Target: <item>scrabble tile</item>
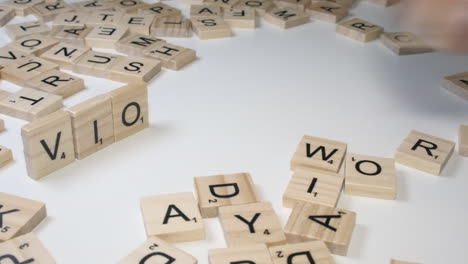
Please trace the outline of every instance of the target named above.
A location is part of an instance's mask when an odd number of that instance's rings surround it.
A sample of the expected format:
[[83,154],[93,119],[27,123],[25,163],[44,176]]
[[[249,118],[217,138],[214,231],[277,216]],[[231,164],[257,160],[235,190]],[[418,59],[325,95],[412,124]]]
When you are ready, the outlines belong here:
[[119,11],[127,13],[137,12],[140,9],[145,7],[146,5],[147,4],[142,1],[138,0],[118,0],[114,2],[114,7],[116,11]]
[[6,6],[2,6],[4,5],[0,6],[0,27],[2,27],[7,24],[10,20],[14,18],[15,14],[16,14],[14,9],[5,5]]
[[144,56],[144,50],[149,47],[159,42],[165,42],[164,40],[156,38],[151,36],[135,33],[131,33],[126,37],[118,41],[115,45],[117,51],[126,54],[130,56],[140,56],[140,57]]
[[153,21],[154,17],[154,15],[147,15],[129,14],[125,14],[121,19],[119,23],[119,27],[124,27],[122,28],[128,27],[128,30],[131,32],[147,35],[151,34],[150,33],[150,27]]
[[100,48],[115,49],[115,43],[125,36],[128,31],[128,27],[108,26],[96,26],[85,38],[86,44],[94,48]]
[[24,235],[0,244],[0,259],[5,261],[9,263],[15,263],[22,264],[30,263],[51,264],[56,264],[55,260],[51,257],[49,253],[43,245],[34,234],[31,233]]
[[153,260],[156,261],[160,260],[166,263],[179,264],[197,264],[197,260],[192,256],[181,250],[169,244],[163,240],[156,237],[151,237],[129,255],[117,263],[121,264],[149,263]]
[[450,141],[413,130],[405,139],[403,143],[399,146],[395,155],[395,161],[399,163],[437,176],[440,175],[447,162],[450,158],[454,150],[455,142]]
[[350,244],[356,220],[356,213],[341,209],[315,204],[304,204],[298,204],[294,207],[285,227],[285,232],[290,243],[295,243],[307,241],[321,240],[326,243],[332,254],[346,256],[348,248]]
[[46,3],[48,2],[40,3],[38,4],[33,7],[33,14],[42,20],[42,21],[47,22],[53,21],[58,14],[75,10],[72,6],[61,0],[56,0],[58,1],[54,1],[51,3]]
[[239,0],[203,0],[203,4],[214,4],[219,6],[225,11],[232,9],[237,3],[238,5]]
[[115,54],[99,52],[90,50],[80,57],[75,63],[73,67],[73,71],[77,73],[93,76],[97,77],[110,79],[111,73],[111,69],[116,63],[118,58],[123,57]]
[[0,69],[10,64],[15,62],[20,59],[29,56],[29,54],[25,52],[18,50],[8,46],[7,46],[0,48]]
[[409,262],[403,261],[391,259],[390,264],[417,264],[419,263]]
[[14,40],[33,34],[47,34],[50,32],[50,28],[44,23],[39,21],[35,21],[31,22],[27,22],[15,24],[10,24],[5,26],[5,30],[9,37]]
[[453,93],[458,96],[466,100],[468,100],[468,72],[464,72],[466,73],[461,73],[445,77],[443,82],[442,83],[442,87]]
[[84,1],[75,3],[74,6],[75,9],[81,11],[85,12],[102,11],[113,10],[114,8],[112,4],[112,2],[100,0],[87,0],[89,1]]
[[262,202],[260,203],[244,204],[240,205],[224,206],[219,208],[219,215],[226,241],[229,247],[241,246],[251,244],[265,244],[268,246],[286,244],[286,237],[283,231],[277,215],[272,207],[271,203]]
[[135,82],[114,90],[109,93],[112,99],[112,103],[114,127],[115,141],[118,141],[136,133],[149,127],[148,100],[148,92],[146,83],[139,82]]
[[468,126],[466,125],[462,125],[460,126],[459,135],[459,153],[461,156],[468,157]]
[[274,2],[275,6],[279,8],[290,7],[298,9],[302,11],[305,11],[306,7],[311,3],[311,0],[275,0]]
[[157,37],[183,37],[183,38],[192,36],[192,25],[191,20],[185,18],[181,16],[169,16],[155,19],[152,24],[150,30],[150,35]]
[[401,1],[399,0],[368,0],[366,1],[374,4],[376,4],[381,5],[387,7],[397,3]]
[[273,8],[274,8],[274,3],[270,0],[241,0],[233,7],[244,8],[249,8],[255,10],[258,15],[263,15],[268,11]]
[[62,42],[59,43],[41,55],[41,58],[45,59],[59,65],[61,69],[71,70],[74,63],[83,55],[91,49],[88,47],[84,47],[70,44]]
[[0,220],[1,225],[0,226],[0,242],[6,241],[30,232],[45,219],[47,215],[46,206],[44,203],[37,201],[1,192],[0,193],[0,211],[1,215]]
[[124,13],[120,11],[93,11],[95,12],[91,12],[87,20],[86,25],[91,27],[100,26],[117,26],[121,18],[123,17]]
[[23,88],[17,92],[1,100],[0,101],[0,113],[25,120],[29,121],[36,120],[62,108],[63,104],[62,97],[37,90],[28,88]]
[[224,22],[223,18],[211,16],[213,17],[199,17],[191,19],[193,28],[196,33],[200,39],[205,40],[209,39],[226,38],[232,36],[232,32],[228,24]]
[[28,174],[32,178],[37,180],[70,164],[75,161],[73,139],[70,116],[68,112],[61,111],[57,111],[53,113],[23,126],[22,131],[22,135],[25,158]]
[[352,8],[356,0],[312,0],[311,3],[311,4],[315,4],[319,2],[327,2],[337,4],[344,7],[348,8]]
[[70,114],[71,118],[73,133],[73,140],[75,148],[75,155],[77,159],[83,159],[114,143],[114,125],[113,121],[111,97],[106,94],[92,98],[72,107],[67,110]]
[[341,167],[347,148],[347,144],[342,142],[335,141],[327,139],[308,136],[304,136],[298,146],[291,161],[291,170],[295,170],[299,168],[308,168],[319,169],[338,173]]
[[204,4],[202,5],[192,5],[190,8],[190,16],[193,18],[200,18],[213,17],[217,17],[221,16],[222,12],[221,8],[219,5],[211,4]]
[[165,42],[158,42],[153,45],[149,48],[144,51],[144,53],[146,56],[160,60],[162,63],[162,67],[167,69],[174,70],[179,70],[188,64],[196,60],[196,54],[195,50],[179,46]]
[[26,16],[32,13],[32,8],[37,4],[44,2],[44,0],[11,0],[7,2],[6,1],[6,5],[14,9],[17,16]]
[[9,91],[0,90],[0,100],[1,100],[11,95],[13,93],[7,92]]
[[[11,150],[5,147],[0,145],[0,168],[4,167],[7,164],[13,159],[12,152]],[[4,131],[4,127],[3,120],[0,119],[0,132]],[[1,242],[1,238],[0,236],[0,240]]]
[[303,170],[300,169],[295,171],[291,178],[283,197],[283,206],[287,208],[293,208],[296,203],[315,203],[328,206],[335,207],[340,197],[343,186],[344,178],[338,174],[321,170],[315,170],[311,169]]
[[28,54],[33,54],[38,56],[57,44],[59,41],[53,38],[39,34],[33,34],[14,41],[9,44],[10,47]]
[[336,32],[339,34],[343,35],[361,42],[368,42],[373,40],[378,39],[383,32],[383,28],[379,26],[358,18],[353,18],[353,19],[341,22],[337,25]]
[[84,47],[86,46],[85,38],[89,33],[89,32],[93,29],[89,27],[69,26],[58,26],[60,27],[55,27],[53,31],[51,32],[51,36],[61,41],[61,42]]
[[311,18],[323,21],[332,23],[336,23],[340,21],[348,15],[349,11],[348,7],[343,6],[332,2],[323,1],[310,5],[307,11],[311,16]]
[[58,14],[52,22],[53,27],[54,26],[69,26],[84,27],[88,18],[88,13],[84,12],[64,12],[59,14]]
[[345,182],[345,194],[360,196],[383,199],[392,200],[396,199],[397,192],[396,185],[396,176],[395,163],[394,159],[376,157],[353,154],[348,154],[346,159]]
[[139,8],[138,13],[139,14],[153,15],[155,19],[166,17],[179,16],[183,15],[182,14],[181,10],[178,9],[169,5],[160,2],[153,4],[147,5],[141,8]]
[[160,61],[147,58],[137,57],[136,58],[130,57],[121,57],[111,69],[111,75],[110,79],[115,81],[124,82],[128,82],[126,83],[137,81],[149,82],[154,76],[160,72],[161,68],[161,63]]
[[282,245],[269,248],[272,259],[274,264],[283,264],[302,263],[306,264],[305,260],[307,260],[307,263],[320,264],[335,264],[335,261],[329,250],[323,241],[312,241],[310,242],[306,242],[295,244]]
[[58,65],[43,59],[35,57],[26,57],[17,60],[17,61],[6,66],[2,71],[2,79],[11,82],[20,86],[24,85],[25,82],[43,73],[53,69],[58,69]]
[[58,70],[51,70],[40,75],[25,82],[25,86],[31,88],[43,91],[49,93],[61,96],[61,97],[66,98],[79,92],[84,89],[84,80],[80,78]]
[[169,194],[146,197],[141,199],[141,208],[146,231],[148,237],[156,236],[168,242],[184,242],[201,240],[205,240],[205,229],[197,203],[192,193],[188,192],[184,193]]
[[[0,132],[1,132],[5,131],[5,127],[4,122],[1,118],[0,121]],[[2,99],[1,94],[1,90],[0,93],[0,101]]]
[[243,204],[256,203],[259,201],[250,174],[246,173],[239,173],[237,174],[219,175],[203,177],[198,177],[194,178],[195,189],[197,193],[200,210],[203,218],[212,218],[218,216],[220,207],[232,205],[239,205]]
[[259,264],[273,264],[267,247],[263,244],[259,244],[255,245],[252,245],[237,247],[222,249],[213,249],[209,250],[209,263],[212,264],[252,264],[250,263]]
[[288,7],[283,8],[275,8],[267,12],[264,17],[266,21],[272,24],[281,28],[286,29],[304,24],[310,21],[309,16],[303,11],[295,9],[297,8]]
[[245,8],[231,8],[233,9],[225,10],[223,20],[232,28],[256,28],[256,17],[255,12],[253,9]]
[[407,32],[403,32],[389,33],[386,32],[381,35],[380,39],[383,45],[385,46],[393,52],[398,55],[402,55],[422,53],[432,52],[434,48],[432,48],[419,37],[412,33]]

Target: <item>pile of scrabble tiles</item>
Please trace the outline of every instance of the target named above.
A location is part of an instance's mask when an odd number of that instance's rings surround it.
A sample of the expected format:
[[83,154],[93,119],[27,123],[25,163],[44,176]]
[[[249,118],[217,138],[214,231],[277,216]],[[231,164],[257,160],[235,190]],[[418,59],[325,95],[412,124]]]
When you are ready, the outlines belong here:
[[[227,248],[208,250],[209,264],[289,264],[296,263],[319,264],[335,264],[333,254],[345,256],[351,243],[358,213],[336,207],[342,191],[349,195],[391,200],[397,197],[397,182],[395,162],[435,175],[440,175],[455,150],[455,142],[412,130],[397,149],[394,158],[387,158],[347,153],[347,143],[304,135],[290,161],[292,176],[283,196],[283,206],[292,210],[286,225],[282,227],[271,203],[259,199],[252,177],[247,173],[194,177],[194,183],[197,200],[192,192],[166,194],[144,197],[140,201],[143,223],[148,238],[143,244],[121,260],[119,264],[150,263],[164,263],[197,264],[196,258],[172,245],[181,242],[205,240],[204,219],[218,217],[224,232]],[[42,264],[56,263],[31,231],[46,217],[45,204],[0,192],[0,241],[7,241],[0,244],[0,260],[8,259],[15,263],[31,263],[33,259]],[[461,155],[467,155],[466,141],[458,147]],[[390,264],[412,264],[404,261],[390,260]],[[464,133],[468,130],[465,126]]]

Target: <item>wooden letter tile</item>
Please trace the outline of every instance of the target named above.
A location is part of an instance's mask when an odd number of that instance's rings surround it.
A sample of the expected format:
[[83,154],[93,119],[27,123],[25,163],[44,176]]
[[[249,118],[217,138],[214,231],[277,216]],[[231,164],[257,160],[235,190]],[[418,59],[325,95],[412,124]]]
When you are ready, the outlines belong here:
[[96,48],[100,48],[115,49],[115,43],[125,36],[128,31],[127,27],[109,26],[96,26],[85,38],[87,45]]
[[192,25],[191,20],[184,18],[181,16],[167,16],[169,17],[164,17],[156,19],[153,23],[150,30],[152,36],[159,37],[181,37],[183,38],[192,36]]
[[256,244],[258,245],[253,245],[223,249],[213,249],[209,250],[209,263],[212,264],[250,264],[252,263],[257,264],[273,264],[267,246],[262,244]]
[[60,96],[66,98],[79,92],[84,89],[84,80],[80,78],[66,73],[58,70],[51,70],[40,75],[27,81],[25,85],[27,87],[32,88]]
[[151,36],[135,33],[131,33],[126,37],[118,41],[115,45],[117,51],[126,54],[130,56],[140,56],[140,57],[144,56],[144,51],[148,48],[157,43],[161,42],[165,42],[164,40],[156,38]]
[[233,9],[225,10],[224,15],[224,20],[230,27],[235,28],[256,28],[256,17],[255,12],[253,9],[245,8],[231,8]]
[[148,5],[138,10],[138,13],[141,14],[153,15],[155,19],[157,19],[165,17],[177,17],[182,15],[182,14],[181,10],[163,3],[164,2],[159,2],[159,3]]
[[30,232],[47,217],[46,206],[44,203],[0,192],[0,219],[2,224],[0,227],[0,242],[6,241],[16,237]]
[[51,257],[46,249],[43,245],[34,234],[31,233],[24,235],[0,244],[0,259],[5,262],[10,263],[15,263],[24,264],[29,263],[52,264],[56,264],[55,260]]
[[130,13],[135,12],[142,8],[144,8],[147,4],[142,1],[138,0],[118,0],[114,3],[114,7],[116,11],[120,11],[126,13]]
[[435,175],[440,175],[443,169],[453,153],[455,144],[454,142],[439,138],[413,130],[399,147],[395,155],[395,161],[401,164],[426,172]]
[[[0,168],[3,167],[11,161],[13,160],[12,151],[9,149],[0,145]],[[3,120],[0,119],[0,131],[1,133],[4,129],[3,124]]]
[[91,27],[100,26],[117,26],[121,18],[123,17],[124,13],[119,11],[93,11],[95,12],[91,12],[86,23],[86,25]]
[[135,82],[114,90],[109,93],[112,99],[112,104],[114,128],[115,141],[118,141],[149,127],[148,100],[148,92],[146,83],[140,82]]
[[111,75],[111,68],[115,65],[117,61],[121,56],[109,53],[98,52],[90,50],[79,58],[76,62],[73,67],[74,72],[93,76],[103,78],[109,79]]
[[6,3],[6,5],[14,9],[16,13],[17,16],[26,16],[32,13],[33,11],[33,7],[37,4],[38,4],[45,1],[43,0],[11,0]]
[[368,42],[373,40],[378,39],[383,32],[384,28],[358,18],[355,18],[347,21],[341,22],[337,25],[336,32],[339,34],[343,35],[361,42]]
[[459,135],[459,153],[461,156],[468,157],[468,125],[462,125],[460,126]]
[[71,116],[73,134],[73,138],[75,149],[75,155],[77,159],[83,159],[100,150],[114,143],[114,132],[111,99],[109,95],[105,94],[90,99],[68,109]]
[[83,55],[91,49],[88,47],[83,47],[70,44],[61,42],[41,55],[41,57],[56,64],[60,66],[60,68],[68,70],[72,70],[73,64]]
[[22,130],[22,134],[25,157],[29,176],[34,179],[39,179],[70,164],[75,161],[73,139],[70,116],[68,112],[58,111],[23,126]]
[[188,192],[186,193],[168,194],[141,198],[141,208],[146,231],[148,237],[156,236],[168,242],[184,242],[201,240],[205,240],[205,230],[198,206],[193,194]]
[[[335,261],[325,243],[321,241],[313,241],[309,242],[305,242],[296,244],[282,245],[269,248],[274,264],[284,264],[301,263],[308,264],[312,263],[317,264],[335,264]],[[302,262],[306,260],[308,262]]]
[[192,5],[190,9],[190,16],[193,18],[204,18],[212,16],[217,17],[221,16],[222,10],[221,12],[221,8],[219,5],[209,4],[205,4],[201,5]]
[[267,12],[264,17],[266,21],[272,24],[281,28],[286,29],[304,24],[310,21],[309,15],[302,11],[295,8],[289,7],[283,8],[275,8]]
[[348,8],[332,2],[322,1],[309,6],[308,11],[312,18],[323,21],[332,23],[336,23],[338,22],[347,16],[349,12]]
[[249,8],[255,10],[258,15],[263,15],[268,11],[274,7],[273,1],[269,0],[241,0],[236,4],[235,3],[234,7],[245,8]]
[[292,212],[285,227],[285,231],[289,242],[294,243],[306,241],[321,240],[325,242],[333,254],[345,256],[347,252],[352,236],[354,230],[356,218],[356,213],[340,209],[314,204],[297,204],[292,211]]
[[258,202],[258,200],[254,185],[251,178],[250,174],[246,173],[238,173],[240,174],[220,175],[193,178],[198,198],[201,213],[204,218],[210,218],[218,216],[220,207],[224,206],[254,203]]
[[38,34],[33,34],[17,40],[9,44],[10,47],[15,49],[29,54],[33,54],[37,56],[41,55],[43,53],[58,43],[59,41],[51,37]]
[[92,29],[92,28],[83,27],[77,26],[58,26],[60,27],[55,27],[51,35],[62,42],[66,43],[86,47],[85,38],[89,33]]
[[232,36],[232,32],[228,24],[223,21],[221,17],[210,16],[212,17],[199,17],[191,19],[193,28],[196,33],[200,39],[205,40],[209,39],[226,38]]
[[458,96],[466,100],[468,100],[468,72],[463,72],[465,73],[461,73],[445,77],[441,87],[443,87]]
[[295,170],[299,168],[312,168],[330,171],[338,173],[341,167],[347,148],[347,144],[341,142],[320,138],[308,136],[304,136],[301,141],[291,161],[291,170]]
[[129,83],[131,82],[138,81],[149,82],[154,76],[160,72],[161,68],[161,62],[157,60],[146,58],[139,57],[135,58],[129,57],[121,57],[117,62],[111,69],[111,75],[110,79],[116,81]]
[[150,27],[152,24],[154,17],[153,15],[148,15],[140,14],[142,15],[132,14],[125,14],[122,18],[119,23],[119,27],[125,28],[127,27],[128,28],[130,32],[148,35],[150,34]]
[[295,8],[300,10],[304,11],[306,8],[311,2],[311,0],[275,0],[274,2],[275,6],[280,8],[289,7]]
[[49,71],[53,69],[58,69],[58,65],[43,59],[35,57],[28,57],[19,59],[15,62],[8,65],[2,70],[2,79],[9,81],[20,86],[24,85],[26,81],[31,79],[45,72]]
[[342,191],[344,178],[337,174],[321,170],[306,169],[308,170],[299,170],[295,171],[283,196],[283,206],[287,208],[293,208],[296,203],[315,203],[328,206],[335,207],[337,203]]
[[[169,244],[163,240],[156,237],[151,237],[139,247],[126,257],[117,263],[120,264],[128,264],[143,263],[148,262],[148,264],[153,260],[159,262],[153,262],[156,263],[187,264],[197,264],[197,260],[192,256],[177,248]],[[164,261],[160,263],[158,260]]]
[[375,198],[392,200],[396,199],[397,192],[396,183],[396,176],[395,163],[394,159],[367,156],[352,154],[348,154],[346,161],[345,184],[345,194]]
[[264,244],[270,246],[286,244],[286,238],[278,218],[271,204],[264,202],[262,203],[257,203],[227,206],[219,208],[219,216],[223,228],[226,241],[229,247],[241,246],[251,244]]
[[103,0],[87,0],[89,1],[84,1],[75,3],[74,5],[75,9],[76,9],[82,12],[89,12],[100,11],[113,10],[114,8],[112,4],[112,2]]
[[418,264],[418,263],[403,261],[391,259],[390,264]]
[[419,37],[412,33],[406,32],[398,32],[394,33],[383,33],[381,36],[381,43],[393,52],[398,55],[402,55],[422,53],[432,52],[434,50]]
[[14,18],[15,14],[15,10],[11,7],[5,6],[0,6],[0,27],[2,27],[7,24],[10,20]]
[[167,69],[174,70],[179,70],[188,64],[196,60],[196,54],[195,50],[179,46],[165,42],[158,42],[153,45],[149,48],[144,51],[144,55],[160,60],[162,63],[162,67]]
[[5,30],[9,37],[14,40],[33,34],[47,34],[49,33],[51,29],[44,23],[39,21],[35,21],[33,22],[27,22],[23,23],[6,25]]
[[21,51],[15,49],[7,46],[0,48],[0,69],[1,69],[6,66],[17,61],[18,59],[23,58],[30,55],[28,53]]
[[327,2],[337,4],[341,6],[345,7],[349,9],[353,7],[353,6],[356,1],[357,0],[312,0],[312,4],[316,4],[318,2]]
[[367,0],[367,2],[368,2],[379,5],[387,7],[397,3],[401,1],[402,0]]
[[33,14],[41,19],[42,21],[47,22],[53,21],[57,15],[61,13],[73,11],[74,10],[72,6],[68,5],[65,1],[59,0],[55,1],[50,2],[52,3],[43,2],[45,3],[40,3],[34,6],[33,9]]
[[84,12],[65,12],[57,15],[52,23],[53,26],[71,26],[84,27],[86,22],[88,18],[88,14]]

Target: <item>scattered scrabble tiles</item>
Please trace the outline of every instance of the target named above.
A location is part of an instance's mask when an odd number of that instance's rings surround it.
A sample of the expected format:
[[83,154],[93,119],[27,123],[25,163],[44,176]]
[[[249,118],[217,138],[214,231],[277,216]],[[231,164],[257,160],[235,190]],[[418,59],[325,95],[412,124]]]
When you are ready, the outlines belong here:
[[389,33],[385,32],[380,37],[382,44],[393,52],[398,55],[402,55],[422,53],[432,52],[434,48],[432,48],[419,37],[412,33],[408,32],[403,32]]
[[463,72],[465,73],[461,73],[445,77],[441,87],[443,87],[454,94],[466,100],[468,100],[468,72]]
[[51,37],[38,34],[33,34],[17,40],[10,43],[10,47],[28,54],[32,54],[38,56],[40,55],[58,43],[59,41],[52,38]]
[[124,13],[120,11],[94,11],[90,13],[88,18],[86,22],[86,25],[91,27],[98,26],[117,26],[121,18],[123,17]]
[[130,83],[136,81],[149,82],[155,75],[159,73],[161,69],[161,65],[160,61],[147,58],[139,57],[135,58],[129,57],[120,57],[112,68],[110,69],[111,73],[110,79],[116,81]]
[[[0,168],[4,167],[7,164],[13,159],[12,152],[11,150],[5,147],[0,145]],[[3,120],[0,120],[0,131],[1,133],[4,129],[3,124]],[[0,239],[1,241],[1,237]]]
[[[3,242],[27,233],[30,232],[46,218],[47,214],[45,204],[41,202],[0,192],[0,231],[0,242]],[[2,248],[3,244],[0,244],[0,248]],[[1,151],[0,152],[0,156],[2,156]]]
[[333,207],[335,207],[341,194],[343,187],[344,178],[341,176],[335,173],[319,170],[306,169],[308,170],[298,170],[294,172],[283,196],[283,206],[287,208],[293,208],[298,203],[315,203]]
[[332,2],[324,1],[320,1],[309,6],[308,12],[311,16],[311,18],[323,21],[332,23],[336,23],[340,21],[347,16],[348,16],[349,10],[348,8],[339,4]]
[[41,57],[56,64],[60,66],[61,69],[72,70],[72,68],[75,63],[79,58],[91,49],[87,47],[78,46],[62,42],[59,43],[47,51],[42,54]]
[[339,34],[343,35],[361,42],[368,42],[379,38],[382,33],[384,29],[382,27],[358,18],[355,18],[347,21],[341,22],[337,25],[336,32]]
[[77,73],[89,75],[102,78],[110,79],[111,72],[111,68],[115,65],[117,61],[121,56],[110,53],[99,52],[95,51],[89,50],[77,60],[73,66],[73,71]]
[[116,50],[122,53],[126,54],[130,56],[144,56],[145,50],[149,48],[158,43],[165,42],[165,40],[142,34],[132,33],[115,43]]
[[169,244],[163,240],[156,237],[151,237],[129,255],[120,261],[119,260],[118,264],[122,264],[149,263],[152,261],[158,261],[156,263],[162,263],[185,264],[197,264],[197,260],[192,256],[173,246]]
[[268,248],[262,244],[255,244],[257,245],[252,245],[222,249],[213,249],[209,250],[209,264],[226,264],[228,263],[233,264],[237,263],[240,264],[246,263],[251,264],[251,263],[258,264],[273,264]]
[[191,20],[184,18],[181,16],[170,16],[166,17],[162,17],[155,20],[152,25],[150,31],[152,36],[161,37],[177,37],[184,38],[192,36],[192,25]]
[[192,5],[190,9],[190,15],[193,19],[198,17],[202,18],[211,17],[217,17],[221,16],[222,11],[220,6],[215,4],[205,4],[201,5]]
[[194,182],[201,214],[203,218],[210,218],[218,216],[220,207],[231,205],[237,205],[242,204],[255,203],[259,201],[250,174],[246,173],[238,173],[240,174],[217,175],[213,176],[199,177],[194,178]]
[[321,240],[325,242],[332,253],[338,255],[346,256],[350,243],[354,229],[356,220],[356,214],[353,212],[335,208],[314,204],[298,204],[293,208],[292,212],[284,229],[290,243],[294,243],[308,241]]
[[283,8],[275,8],[267,12],[264,16],[265,20],[270,23],[281,28],[286,29],[304,24],[309,22],[309,15],[302,11],[292,7],[285,7]]
[[283,264],[302,263],[306,264],[306,262],[301,262],[307,259],[307,263],[324,264],[336,264],[328,248],[323,241],[312,241],[310,242],[306,242],[294,244],[283,245],[271,247],[269,248],[272,259],[274,264]]
[[24,235],[0,244],[0,259],[5,262],[22,264],[31,263],[52,264],[56,263],[47,250],[35,235],[31,233]]
[[149,48],[144,50],[144,54],[149,57],[160,60],[162,63],[162,67],[168,69],[177,71],[192,62],[196,60],[196,53],[194,49],[186,48],[169,43],[160,41],[154,44]]
[[443,139],[413,130],[404,140],[402,144],[399,146],[395,155],[395,161],[401,164],[426,172],[435,175],[439,176],[450,158],[454,150],[455,143],[454,142]]
[[128,31],[128,27],[110,26],[96,26],[89,32],[85,38],[86,44],[91,47],[96,48],[100,48],[115,49],[115,44],[122,38],[126,35]]
[[104,94],[87,100],[79,104],[72,107],[67,110],[70,114],[71,118],[73,133],[73,138],[75,149],[75,155],[77,159],[83,159],[100,150],[114,143],[114,126],[113,121],[111,96]]
[[10,21],[15,15],[15,11],[12,7],[4,6],[0,6],[0,26],[2,27]]
[[121,19],[118,26],[121,28],[127,28],[131,32],[143,34],[148,35],[150,34],[150,26],[151,26],[154,19],[154,15],[150,15],[140,14],[141,15],[133,14],[125,14]]
[[226,23],[232,28],[256,28],[256,14],[254,10],[253,9],[245,8],[232,8],[224,11],[224,16],[223,18]]
[[291,161],[291,170],[295,170],[299,168],[308,169],[306,168],[320,169],[330,171],[337,173],[339,172],[342,163],[347,150],[347,144],[341,142],[320,138],[309,136],[304,136],[301,141]]
[[5,26],[5,30],[9,37],[14,40],[17,39],[33,34],[48,34],[51,30],[44,22],[36,21],[32,22],[28,22],[15,24],[10,24]]
[[49,71],[53,69],[58,69],[58,65],[54,63],[48,61],[37,57],[25,57],[18,60],[8,65],[2,69],[2,79],[6,80],[13,83],[21,86],[27,81],[45,72]]
[[468,125],[462,125],[460,126],[459,135],[459,153],[461,156],[468,157]]
[[155,236],[163,239],[168,242],[183,242],[201,240],[205,239],[205,229],[195,197],[192,193],[179,193],[175,194],[171,194],[145,197],[141,199],[141,208],[145,226],[148,237]]
[[78,77],[72,75],[58,70],[51,70],[29,80],[25,84],[26,87],[35,89],[61,96],[61,97],[66,98],[79,92],[84,89],[84,80]]
[[396,176],[395,163],[394,159],[367,156],[352,154],[348,154],[346,159],[345,184],[345,193],[351,195],[361,196],[375,198],[392,200],[396,199],[397,192],[396,185]]
[[211,39],[226,38],[232,36],[232,32],[228,24],[224,22],[224,21],[221,17],[217,17],[213,16],[214,17],[200,17],[192,18],[192,25],[194,30],[200,39],[204,40]]
[[271,204],[272,203],[263,202],[259,203],[245,204],[240,205],[224,206],[219,209],[219,217],[223,228],[226,241],[229,247],[241,246],[249,244],[265,244],[268,246],[286,244],[286,238],[278,218]]

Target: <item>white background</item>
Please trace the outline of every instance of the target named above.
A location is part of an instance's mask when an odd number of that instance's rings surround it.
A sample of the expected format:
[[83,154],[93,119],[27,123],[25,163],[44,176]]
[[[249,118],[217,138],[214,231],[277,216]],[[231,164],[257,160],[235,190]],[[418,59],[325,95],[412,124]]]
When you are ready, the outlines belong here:
[[[149,85],[149,96],[151,127],[146,130],[114,145],[84,160],[79,161],[39,181],[30,180],[26,174],[20,132],[23,121],[2,115],[8,130],[0,134],[0,144],[13,149],[15,162],[0,170],[0,191],[31,198],[46,202],[49,216],[35,231],[59,263],[71,264],[94,263],[116,263],[146,239],[138,199],[143,196],[193,190],[193,177],[246,171],[251,173],[263,200],[272,202],[282,222],[286,223],[290,210],[282,208],[281,197],[290,176],[289,163],[296,146],[304,134],[344,141],[349,144],[349,151],[361,154],[391,157],[409,131],[414,129],[456,141],[459,124],[468,123],[468,103],[441,89],[439,85],[444,76],[468,70],[467,57],[436,53],[397,57],[377,42],[362,44],[335,34],[335,25],[315,21],[309,24],[288,30],[281,30],[264,23],[256,30],[235,30],[235,37],[221,40],[175,39],[169,41],[196,49],[199,60],[178,72],[163,70]],[[391,257],[428,264],[467,263],[466,239],[468,235],[468,191],[468,160],[454,154],[441,178],[398,166],[398,200],[392,201],[342,196],[338,206],[358,213],[357,224],[348,257],[336,257],[338,263],[359,264],[389,263]],[[226,247],[218,219],[206,220],[207,240],[176,245],[195,256],[202,263],[207,263],[208,248]],[[387,9],[362,2],[352,14],[385,26],[388,31],[400,30],[394,15],[397,8]],[[87,89],[65,101],[66,106],[71,106],[86,99],[111,90],[123,84],[82,75],[86,80]],[[1,89],[14,91],[19,88],[2,80]],[[5,45],[10,41],[1,28],[0,42]],[[17,16],[12,23],[25,21]]]

